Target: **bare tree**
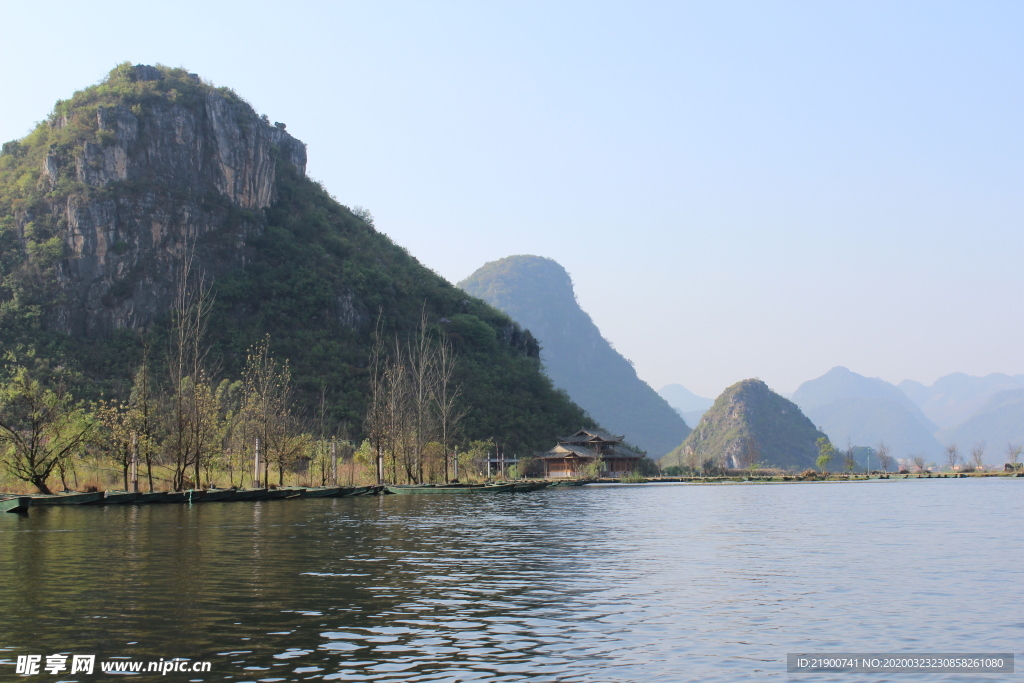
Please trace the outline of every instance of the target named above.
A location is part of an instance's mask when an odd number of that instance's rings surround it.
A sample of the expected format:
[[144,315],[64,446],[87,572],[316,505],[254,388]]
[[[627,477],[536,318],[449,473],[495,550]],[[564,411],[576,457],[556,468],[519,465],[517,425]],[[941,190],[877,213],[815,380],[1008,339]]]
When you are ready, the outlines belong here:
[[913,465],[918,468],[919,472],[924,472],[926,468],[927,461],[926,454],[921,453],[911,455],[910,459]]
[[856,466],[856,460],[853,446],[852,446],[848,438],[848,444],[844,454],[844,465],[848,473],[853,472]]
[[1024,445],[1009,443],[1006,450],[1007,464],[1009,464],[1013,470],[1018,469],[1021,455],[1024,450]]
[[369,397],[365,422],[367,434],[376,454],[379,481],[383,482],[386,468],[391,481],[421,482],[436,478],[447,478],[449,456],[454,458],[458,473],[458,460],[451,455],[454,434],[465,413],[458,401],[461,391],[454,381],[456,363],[454,353],[449,343],[432,335],[424,312],[417,330],[404,344],[397,334],[387,354],[381,336],[381,324],[379,319],[369,363]]
[[384,452],[387,430],[386,389],[386,362],[381,335],[381,317],[379,314],[368,366],[370,384],[365,428],[374,452],[374,466],[378,485],[384,485]]
[[447,339],[442,339],[438,346],[436,356],[436,378],[433,398],[438,420],[438,428],[440,443],[444,449],[444,477],[447,482],[449,457],[453,464],[454,479],[458,479],[458,460],[452,441],[462,420],[467,413],[467,409],[457,407],[462,388],[454,382],[456,363],[454,350]]
[[955,471],[957,465],[961,459],[958,447],[954,442],[945,446],[945,454],[948,466],[950,471]]
[[889,446],[883,441],[880,441],[877,446],[876,450],[876,454],[879,460],[883,472],[888,472],[889,468],[893,465],[893,457],[891,454]]
[[411,482],[413,478],[413,462],[411,445],[412,431],[411,425],[412,411],[410,404],[411,393],[409,384],[410,376],[403,347],[396,336],[392,356],[386,366],[384,374],[385,382],[385,455],[391,466],[391,480],[398,483],[401,470],[404,482]]
[[156,425],[154,399],[152,395],[150,368],[150,347],[148,338],[143,337],[142,342],[143,355],[141,364],[134,377],[129,402],[135,415],[136,439],[135,448],[137,453],[141,452],[146,465],[149,489],[152,493],[154,487],[152,469],[156,438],[155,429]]
[[183,259],[172,315],[172,328],[169,341],[168,366],[171,393],[169,410],[167,447],[173,470],[173,485],[176,491],[185,487],[187,468],[194,469],[194,486],[199,486],[202,460],[215,434],[215,427],[210,418],[212,392],[207,374],[206,361],[208,350],[204,340],[213,301],[206,280],[192,271],[193,252],[189,251]]
[[422,482],[424,472],[423,449],[426,444],[433,440],[434,426],[434,397],[436,393],[436,353],[428,333],[425,309],[421,315],[420,327],[415,337],[408,345],[409,402],[411,411],[411,428],[412,432],[410,441],[415,477],[409,476],[416,482]]
[[973,465],[975,469],[980,470],[984,469],[984,459],[985,447],[986,445],[984,441],[980,441],[972,446],[970,452],[972,465]]

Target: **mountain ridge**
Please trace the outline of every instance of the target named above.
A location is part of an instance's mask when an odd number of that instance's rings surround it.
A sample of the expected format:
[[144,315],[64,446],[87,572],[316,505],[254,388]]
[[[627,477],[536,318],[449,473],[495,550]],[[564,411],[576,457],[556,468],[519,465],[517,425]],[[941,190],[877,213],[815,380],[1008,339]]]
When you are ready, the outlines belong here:
[[793,400],[814,423],[825,432],[836,446],[844,448],[847,444],[874,447],[883,440],[901,458],[920,453],[937,458],[943,450],[934,436],[938,429],[912,400],[899,388],[879,378],[869,378],[838,365],[819,377],[802,383],[793,395]]
[[487,263],[457,285],[462,289],[497,307],[533,334],[541,344],[541,357],[548,376],[607,430],[625,435],[627,441],[645,450],[655,459],[672,449],[689,433],[689,427],[670,405],[637,375],[631,363],[612,347],[576,300],[571,278],[562,266],[552,259],[528,255],[515,255]]

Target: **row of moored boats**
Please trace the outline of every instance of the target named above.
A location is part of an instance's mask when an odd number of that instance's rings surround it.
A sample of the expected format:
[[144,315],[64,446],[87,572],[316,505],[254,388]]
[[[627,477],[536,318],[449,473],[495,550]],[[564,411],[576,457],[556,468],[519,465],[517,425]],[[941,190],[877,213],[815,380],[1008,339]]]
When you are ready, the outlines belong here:
[[212,489],[171,492],[164,491],[142,492],[115,491],[69,492],[47,495],[40,494],[29,496],[0,496],[0,512],[25,512],[31,506],[76,505],[105,505],[225,502],[361,496],[383,493],[398,494],[459,494],[524,492],[562,486],[579,486],[587,482],[583,480],[564,480],[560,481],[532,481],[497,483],[478,485],[466,484],[361,486],[357,487],[291,487],[240,489]]
[[339,497],[377,494],[384,488],[377,486],[356,487],[290,487],[243,489],[213,489],[170,492],[165,491],[137,492],[120,491],[68,492],[49,495],[15,496],[0,499],[0,511],[21,512],[32,506],[81,505],[153,504],[223,502]]

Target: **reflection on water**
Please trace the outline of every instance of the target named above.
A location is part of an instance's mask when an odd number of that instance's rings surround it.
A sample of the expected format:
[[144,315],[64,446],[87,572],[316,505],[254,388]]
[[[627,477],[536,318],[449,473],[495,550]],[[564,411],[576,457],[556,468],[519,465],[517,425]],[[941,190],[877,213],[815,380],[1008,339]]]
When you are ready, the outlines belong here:
[[[1019,652],[1024,629],[1024,557],[1017,537],[1024,509],[1021,480],[930,480],[853,484],[590,487],[494,496],[400,496],[192,505],[37,508],[26,518],[0,515],[0,600],[5,618],[0,631],[0,680],[12,679],[16,654],[96,653],[98,661],[121,656],[143,661],[182,657],[213,662],[211,674],[168,674],[168,680],[292,681],[307,680],[404,681],[482,680],[599,681],[782,680],[787,651]],[[956,676],[929,675],[928,680],[962,680]]]

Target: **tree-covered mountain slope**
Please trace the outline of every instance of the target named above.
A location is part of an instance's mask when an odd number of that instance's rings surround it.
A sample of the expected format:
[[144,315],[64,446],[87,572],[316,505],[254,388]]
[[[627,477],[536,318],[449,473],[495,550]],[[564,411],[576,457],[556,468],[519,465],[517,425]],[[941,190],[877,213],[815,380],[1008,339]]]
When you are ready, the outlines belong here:
[[210,370],[237,379],[249,347],[269,332],[273,354],[290,362],[300,401],[311,409],[325,393],[330,416],[358,437],[362,429],[367,385],[367,362],[376,328],[388,342],[413,335],[425,315],[432,334],[449,339],[458,354],[457,377],[467,415],[462,427],[465,439],[498,438],[510,454],[549,447],[556,436],[594,423],[543,375],[536,339],[505,314],[449,284],[375,229],[369,214],[356,215],[305,174],[306,146],[253,109],[232,90],[214,87],[182,69],[125,64],[113,69],[105,80],[63,101],[26,138],[4,144],[0,156],[0,349],[35,348],[39,355],[75,368],[83,379],[80,392],[124,396],[146,341],[158,367],[164,350],[168,316],[188,260],[193,274],[202,273],[215,299],[208,332]]
[[728,387],[714,402],[684,442],[660,460],[663,467],[684,466],[695,468],[742,468],[754,463],[769,467],[798,470],[814,467],[818,452],[817,440],[824,436],[800,410],[797,405],[774,392],[762,380],[748,379]]
[[682,417],[660,396],[637,375],[632,365],[605,340],[587,313],[582,310],[576,300],[571,279],[563,267],[551,259],[536,256],[516,255],[488,263],[458,284],[460,288],[505,312],[539,340],[545,370],[556,386],[562,389],[606,429],[625,436],[627,441],[645,450],[654,460],[671,450],[690,432]]

